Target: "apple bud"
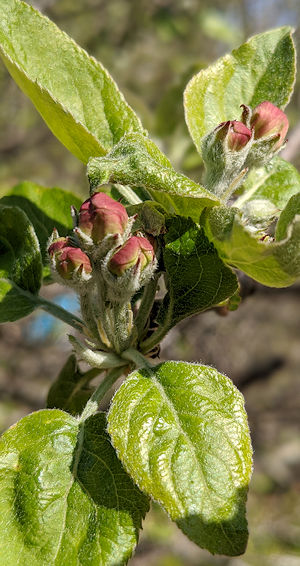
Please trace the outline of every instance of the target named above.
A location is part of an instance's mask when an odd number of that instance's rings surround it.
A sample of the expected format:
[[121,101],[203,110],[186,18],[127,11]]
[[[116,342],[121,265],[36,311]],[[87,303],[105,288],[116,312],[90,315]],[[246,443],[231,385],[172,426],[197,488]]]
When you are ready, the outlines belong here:
[[272,136],[278,136],[278,140],[273,147],[273,151],[278,150],[284,142],[288,130],[289,124],[287,117],[283,111],[268,101],[264,101],[257,106],[253,111],[250,122],[251,129],[254,129],[254,138],[255,140]]
[[154,261],[154,250],[152,245],[147,238],[139,236],[132,236],[119,250],[114,253],[109,262],[108,267],[109,271],[115,275],[121,276],[132,267],[136,266],[140,266],[142,272],[147,265]]
[[128,216],[125,207],[120,203],[116,201],[104,193],[98,192],[84,202],[81,207],[79,213],[79,219],[78,226],[82,232],[88,236],[90,236],[95,244],[100,243],[107,235],[122,234],[124,231],[128,223]]
[[252,134],[251,130],[245,125],[241,122],[234,120],[221,123],[215,130],[217,132],[216,139],[222,141],[226,139],[228,149],[232,151],[239,151],[248,143],[251,138]]

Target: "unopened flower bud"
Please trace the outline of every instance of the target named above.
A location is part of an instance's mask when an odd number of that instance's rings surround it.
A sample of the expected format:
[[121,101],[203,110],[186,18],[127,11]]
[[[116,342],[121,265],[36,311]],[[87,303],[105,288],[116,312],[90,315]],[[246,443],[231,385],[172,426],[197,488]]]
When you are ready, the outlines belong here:
[[277,141],[273,147],[273,151],[278,150],[282,145],[288,130],[289,124],[287,117],[283,111],[268,101],[264,101],[257,106],[253,111],[250,122],[251,129],[254,129],[254,139],[257,140],[263,138],[270,138],[270,136],[278,137]]
[[58,238],[54,240],[52,244],[49,246],[48,251],[50,257],[53,257],[55,254],[59,252],[64,248],[68,246],[69,246],[69,239],[65,237],[58,237]]
[[121,276],[132,267],[139,265],[142,272],[148,264],[154,261],[154,250],[152,245],[147,238],[139,236],[132,236],[111,258],[108,265],[109,271],[115,275]]
[[114,200],[109,196],[104,193],[95,193],[92,197],[86,200],[82,205],[79,212],[79,219],[78,226],[82,232],[91,238],[95,244],[100,243],[106,236],[116,234],[123,234],[124,231],[128,223],[128,216],[126,210],[122,204]]
[[226,139],[228,149],[232,151],[239,151],[248,143],[251,138],[252,134],[251,130],[241,122],[233,120],[221,123],[216,129],[217,134],[215,139],[222,141]]
[[56,271],[63,279],[68,280],[72,279],[74,274],[83,274],[83,276],[89,275],[92,271],[92,267],[88,256],[79,248],[75,248],[67,245],[63,245],[62,238],[50,245],[48,252],[55,266]]

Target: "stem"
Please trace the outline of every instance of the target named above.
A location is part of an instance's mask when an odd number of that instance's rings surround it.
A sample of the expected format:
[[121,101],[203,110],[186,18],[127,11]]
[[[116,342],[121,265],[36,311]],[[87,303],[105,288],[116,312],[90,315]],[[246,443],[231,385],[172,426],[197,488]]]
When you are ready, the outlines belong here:
[[115,382],[122,374],[124,371],[124,367],[122,368],[115,368],[110,371],[99,385],[88,401],[79,419],[80,424],[88,418],[93,415],[98,411],[98,407],[100,402],[103,398],[106,393],[112,386]]
[[116,182],[115,186],[120,194],[131,204],[136,205],[134,204],[139,204],[143,202],[138,196],[131,188],[131,186],[118,184]]
[[158,344],[159,344],[166,335],[170,329],[170,325],[165,323],[164,325],[160,326],[155,330],[151,336],[141,343],[140,348],[143,353],[145,353],[149,352]]
[[83,321],[75,315],[71,313],[59,306],[43,298],[38,296],[39,297],[35,297],[35,301],[38,307],[42,309],[51,315],[59,319],[68,324],[77,330],[82,331],[84,326],[85,326]]
[[142,368],[150,370],[152,369],[152,367],[148,360],[139,352],[135,349],[133,348],[129,348],[123,352],[122,353],[122,357],[127,360],[130,361],[134,362],[137,368]]
[[150,314],[155,298],[157,287],[158,280],[161,273],[156,273],[145,288],[141,302],[135,321],[135,325],[139,336],[143,330],[146,324]]

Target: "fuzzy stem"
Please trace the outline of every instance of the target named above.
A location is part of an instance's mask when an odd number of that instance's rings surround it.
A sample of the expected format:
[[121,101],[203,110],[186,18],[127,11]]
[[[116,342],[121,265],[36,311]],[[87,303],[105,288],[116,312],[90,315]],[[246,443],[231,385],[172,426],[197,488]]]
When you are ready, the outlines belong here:
[[115,382],[122,374],[124,372],[124,368],[115,368],[108,372],[106,376],[97,388],[88,401],[79,419],[80,424],[88,418],[93,415],[98,411],[98,407],[100,402],[103,398],[106,393],[112,386]]
[[132,348],[128,348],[126,351],[122,352],[122,357],[127,360],[133,362],[136,366],[138,368],[144,368],[150,370],[152,369],[152,367],[148,360],[139,352],[136,349]]
[[139,337],[144,328],[146,324],[152,308],[156,293],[157,289],[158,280],[161,273],[155,273],[153,277],[145,288],[141,302],[135,321],[135,325]]

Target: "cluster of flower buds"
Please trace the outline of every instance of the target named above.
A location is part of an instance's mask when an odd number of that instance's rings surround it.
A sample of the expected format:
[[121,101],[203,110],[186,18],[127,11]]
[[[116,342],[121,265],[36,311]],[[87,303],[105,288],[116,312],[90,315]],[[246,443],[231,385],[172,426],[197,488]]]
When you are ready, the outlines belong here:
[[76,215],[76,225],[73,231],[73,235],[67,238],[59,237],[58,233],[54,230],[48,249],[52,271],[59,279],[76,288],[85,282],[98,278],[98,283],[103,283],[107,293],[107,299],[116,302],[128,301],[135,292],[150,279],[156,268],[157,263],[153,246],[150,240],[140,234],[131,235],[132,226],[135,218],[129,218],[124,206],[104,193],[96,193],[82,204],[79,211]]
[[259,167],[268,162],[283,146],[289,125],[287,117],[283,111],[268,101],[264,101],[252,110],[249,106],[243,105],[241,121],[234,120],[221,123],[202,140],[202,154],[206,169],[206,176],[205,183],[208,189],[221,198],[224,194],[228,197],[238,186],[242,181],[244,176],[250,167]]

